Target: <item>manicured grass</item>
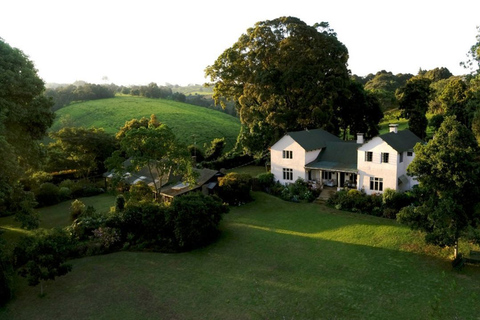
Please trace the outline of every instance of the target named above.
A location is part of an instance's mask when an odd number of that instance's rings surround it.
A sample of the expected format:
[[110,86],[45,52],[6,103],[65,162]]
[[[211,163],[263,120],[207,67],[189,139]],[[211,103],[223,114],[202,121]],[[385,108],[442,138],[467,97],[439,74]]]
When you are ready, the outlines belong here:
[[250,166],[246,166],[230,169],[229,168],[228,172],[234,172],[242,174],[248,174],[254,177],[258,176],[259,174],[266,173],[268,172],[265,166],[260,166],[248,165]]
[[193,144],[193,134],[198,147],[202,148],[205,143],[209,144],[213,139],[225,137],[227,143],[225,148],[229,150],[234,147],[240,128],[240,123],[238,118],[210,109],[164,99],[150,99],[141,97],[123,96],[118,96],[114,98],[90,101],[74,104],[56,111],[56,119],[51,129],[53,131],[59,130],[64,125],[104,128],[107,133],[115,134],[125,123],[131,119],[145,117],[149,118],[151,114],[156,114],[158,120],[172,128],[178,139],[188,145]]
[[369,216],[342,212],[314,204],[289,203],[262,193],[254,193],[256,201],[241,207],[233,208],[221,224],[222,236],[214,245],[188,253],[176,254],[125,252],[74,260],[72,272],[48,284],[45,298],[37,297],[39,291],[22,283],[18,287],[16,299],[0,312],[1,319],[169,319],[478,319],[478,293],[480,289],[480,268],[468,266],[461,273],[453,272],[442,251],[423,244],[419,234],[411,231],[393,221]]
[[[65,227],[70,225],[70,208],[72,200],[66,201],[53,206],[37,209],[37,210],[40,215],[40,227],[42,228]],[[15,221],[13,216],[0,218],[0,230],[4,231],[3,237],[10,243],[17,241],[21,236],[31,233],[28,231],[20,228],[20,223]],[[87,206],[92,206],[100,213],[105,213],[109,212],[110,208],[115,205],[115,196],[108,194],[101,194],[101,195],[90,197],[78,198]]]

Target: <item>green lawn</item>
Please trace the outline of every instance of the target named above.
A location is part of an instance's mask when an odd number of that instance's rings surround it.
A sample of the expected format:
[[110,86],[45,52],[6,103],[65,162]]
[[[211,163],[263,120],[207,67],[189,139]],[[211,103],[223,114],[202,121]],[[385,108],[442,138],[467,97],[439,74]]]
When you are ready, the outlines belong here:
[[15,299],[0,311],[0,319],[265,319],[479,319],[480,268],[468,266],[460,273],[451,271],[450,263],[443,257],[446,251],[426,246],[418,233],[409,230],[393,221],[369,216],[342,212],[314,204],[289,203],[262,193],[254,193],[256,201],[244,206],[233,208],[222,223],[222,236],[216,243],[206,248],[187,253],[175,254],[124,252],[74,260],[72,272],[48,284],[44,299],[37,296],[39,289],[20,284]]
[[[66,201],[53,206],[37,209],[37,210],[40,215],[40,227],[43,228],[64,227],[70,225],[70,208],[72,200],[70,201]],[[3,236],[7,241],[11,242],[16,240],[23,235],[28,234],[29,232],[20,228],[20,224],[14,220],[13,215],[12,216],[0,218],[0,230],[5,232]],[[115,205],[115,196],[108,194],[103,194],[93,197],[78,198],[87,206],[93,206],[100,213],[105,213],[109,212],[110,208]]]
[[202,148],[205,143],[209,143],[215,138],[225,137],[227,143],[226,148],[228,150],[234,147],[240,128],[240,123],[238,118],[210,109],[174,101],[162,99],[150,99],[141,97],[123,96],[119,96],[109,99],[95,100],[74,104],[56,111],[56,119],[51,129],[53,131],[59,130],[63,126],[78,126],[104,128],[107,133],[115,133],[129,120],[144,117],[149,118],[151,114],[156,114],[159,121],[171,127],[178,139],[188,145],[193,144],[193,135],[195,135],[197,146]]

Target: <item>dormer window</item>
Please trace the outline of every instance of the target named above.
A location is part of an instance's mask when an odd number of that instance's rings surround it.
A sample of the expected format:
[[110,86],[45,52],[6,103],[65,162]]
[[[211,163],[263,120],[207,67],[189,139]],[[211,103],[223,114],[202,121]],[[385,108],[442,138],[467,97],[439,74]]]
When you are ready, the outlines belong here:
[[283,158],[286,159],[293,159],[293,151],[289,150],[283,150]]

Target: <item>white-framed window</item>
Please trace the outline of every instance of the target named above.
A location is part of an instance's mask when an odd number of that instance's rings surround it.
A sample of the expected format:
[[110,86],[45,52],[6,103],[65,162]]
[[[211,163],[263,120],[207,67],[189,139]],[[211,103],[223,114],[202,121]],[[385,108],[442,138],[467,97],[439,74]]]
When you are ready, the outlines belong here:
[[389,161],[389,153],[381,153],[381,162],[384,163],[388,163]]
[[286,159],[293,159],[293,151],[289,150],[283,150],[283,158]]
[[365,161],[370,162],[372,162],[373,158],[373,152],[369,151],[366,151],[365,154]]
[[370,190],[379,191],[383,191],[383,178],[374,177],[370,177]]
[[322,179],[327,180],[333,179],[332,178],[332,172],[330,171],[322,171]]
[[283,178],[284,180],[288,180],[293,181],[293,169],[289,168],[283,168]]
[[403,161],[403,152],[399,153],[399,162],[402,163]]
[[411,151],[407,151],[407,155],[408,157],[412,157],[413,156],[413,152]]

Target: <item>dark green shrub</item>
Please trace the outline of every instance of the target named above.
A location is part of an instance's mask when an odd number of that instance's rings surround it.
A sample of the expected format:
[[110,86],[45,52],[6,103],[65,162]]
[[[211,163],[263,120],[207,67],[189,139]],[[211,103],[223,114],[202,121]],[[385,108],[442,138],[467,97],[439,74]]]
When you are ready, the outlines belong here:
[[250,192],[251,188],[251,176],[247,174],[241,174],[233,172],[229,173],[223,177],[219,178],[219,189],[218,194],[222,200],[230,205],[240,205],[251,201],[252,199]]
[[213,197],[204,195],[198,192],[193,192],[183,196],[175,198],[167,214],[166,222],[173,232],[176,244],[180,250],[188,250],[204,246],[211,243],[218,236],[218,226],[223,214],[227,213],[228,209],[218,197]]
[[124,196],[120,194],[119,196],[118,194],[115,200],[115,211],[118,212],[123,212],[125,208],[125,200]]
[[4,244],[4,240],[0,237],[0,306],[4,305],[11,299],[12,295],[12,291],[13,279],[14,271],[13,271],[11,259],[7,253]]
[[271,189],[275,189],[275,192],[281,191],[279,193],[280,198],[287,201],[297,202],[301,201],[305,201],[310,202],[317,198],[320,190],[312,190],[308,185],[303,179],[299,178],[292,184],[287,185],[282,188],[275,186]]
[[39,207],[48,206],[56,204],[61,201],[60,200],[60,195],[59,188],[55,185],[53,183],[47,182],[46,183],[42,183],[39,188],[35,191],[35,197]]
[[62,201],[70,199],[72,193],[70,189],[66,187],[60,187],[59,189],[59,193],[60,201]]
[[256,183],[259,189],[260,190],[268,192],[270,192],[275,183],[275,179],[273,174],[271,173],[261,173],[263,174],[259,174],[256,178]]

